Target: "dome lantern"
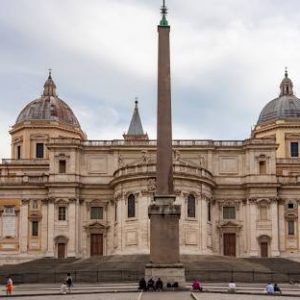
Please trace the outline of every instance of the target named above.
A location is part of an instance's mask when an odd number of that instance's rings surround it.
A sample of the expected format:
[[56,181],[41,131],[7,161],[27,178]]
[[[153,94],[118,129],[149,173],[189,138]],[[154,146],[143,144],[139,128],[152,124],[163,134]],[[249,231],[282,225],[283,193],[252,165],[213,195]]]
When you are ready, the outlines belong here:
[[44,86],[43,96],[51,96],[55,97],[57,96],[56,91],[56,86],[52,78],[51,73],[51,69],[49,69],[49,74],[48,78],[45,83]]
[[281,89],[280,96],[290,96],[294,95],[293,92],[293,84],[291,80],[288,76],[288,72],[286,67],[285,72],[285,76],[280,85],[280,91]]

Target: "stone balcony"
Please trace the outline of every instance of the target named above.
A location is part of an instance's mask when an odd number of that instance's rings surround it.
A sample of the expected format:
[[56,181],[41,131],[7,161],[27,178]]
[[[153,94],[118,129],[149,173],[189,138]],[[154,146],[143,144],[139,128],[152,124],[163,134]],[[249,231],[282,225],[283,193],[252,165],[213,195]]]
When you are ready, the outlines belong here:
[[[114,172],[113,176],[112,185],[114,185],[120,182],[133,178],[141,177],[142,178],[155,178],[156,174],[156,163],[143,163],[145,164],[129,165],[120,168]],[[175,180],[179,178],[184,179],[184,178],[191,179],[201,182],[205,182],[212,186],[215,186],[213,175],[207,170],[203,168],[185,164],[181,163],[174,163],[173,166],[174,178]]]
[[45,159],[11,159],[6,158],[2,159],[2,166],[13,165],[19,165],[17,166],[23,165],[27,165],[25,166],[32,165],[49,165],[49,160]]

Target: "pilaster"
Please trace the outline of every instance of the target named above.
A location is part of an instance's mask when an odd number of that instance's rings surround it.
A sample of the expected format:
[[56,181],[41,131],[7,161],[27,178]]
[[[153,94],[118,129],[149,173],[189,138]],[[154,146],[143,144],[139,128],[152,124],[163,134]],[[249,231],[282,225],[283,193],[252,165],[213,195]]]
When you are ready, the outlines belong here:
[[280,254],[279,249],[279,245],[278,234],[279,236],[278,227],[278,210],[277,199],[272,199],[271,205],[271,209],[272,227],[272,232],[271,251],[271,256],[274,257],[279,256]]
[[28,249],[28,217],[29,203],[29,199],[22,199],[21,203],[20,214],[20,220],[19,224],[20,228],[19,232],[20,232],[19,240],[20,244],[20,252],[23,253],[27,253]]
[[70,257],[75,257],[76,255],[76,245],[77,239],[76,234],[78,229],[76,219],[76,209],[77,199],[69,199],[69,209],[68,207],[69,213],[69,235],[68,248],[68,252],[67,256]]
[[47,230],[48,234],[47,247],[47,251],[46,256],[50,257],[54,257],[55,256],[54,249],[54,227],[55,215],[54,204],[54,200],[53,198],[49,198],[48,200],[47,219]]
[[258,256],[257,240],[256,233],[256,218],[257,220],[256,213],[256,199],[254,198],[250,198],[248,199],[249,211],[249,217],[250,237],[250,248],[249,255],[252,256]]

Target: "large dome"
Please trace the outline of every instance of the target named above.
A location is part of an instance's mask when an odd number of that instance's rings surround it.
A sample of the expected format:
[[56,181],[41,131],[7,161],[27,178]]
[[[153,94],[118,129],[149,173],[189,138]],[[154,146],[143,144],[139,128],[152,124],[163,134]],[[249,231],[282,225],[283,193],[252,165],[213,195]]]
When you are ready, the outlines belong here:
[[54,120],[62,122],[77,128],[80,128],[80,125],[76,117],[70,107],[62,100],[57,96],[56,91],[56,86],[52,78],[50,73],[48,78],[44,85],[44,89],[43,93],[41,97],[34,100],[27,105],[25,107],[20,113],[16,120],[16,124],[26,121],[39,120]]
[[289,119],[300,118],[300,100],[293,93],[293,85],[292,81],[288,77],[287,71],[285,73],[285,77],[280,84],[280,88],[281,92],[279,97],[272,100],[267,104],[265,106],[261,112],[258,120],[257,125],[261,125],[263,123],[274,121],[281,119]]

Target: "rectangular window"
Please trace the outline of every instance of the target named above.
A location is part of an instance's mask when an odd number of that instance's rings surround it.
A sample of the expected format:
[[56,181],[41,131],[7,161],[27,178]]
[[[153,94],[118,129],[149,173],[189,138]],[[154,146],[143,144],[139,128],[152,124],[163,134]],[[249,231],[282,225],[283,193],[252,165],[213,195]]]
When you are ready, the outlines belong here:
[[66,219],[66,207],[62,206],[58,208],[58,220],[63,221],[67,220]]
[[93,219],[103,219],[103,207],[91,207],[91,214],[90,218]]
[[117,221],[117,203],[115,203],[115,221]]
[[187,216],[191,218],[195,218],[196,209],[195,204],[195,197],[193,195],[189,195],[188,198],[187,212]]
[[38,221],[32,221],[32,236],[38,236]]
[[209,201],[208,206],[208,221],[211,221],[211,205]]
[[298,145],[299,146],[298,142],[291,142],[290,146],[291,146],[290,150],[291,154],[291,157],[298,157],[299,155],[299,151],[298,147],[299,149]]
[[223,207],[223,219],[235,219],[235,207]]
[[32,203],[32,208],[33,210],[38,209],[38,201],[37,200],[33,200]]
[[64,174],[62,173],[66,173],[66,161],[64,160],[59,160],[59,173]]
[[15,214],[15,210],[14,206],[5,206],[4,208],[4,212],[2,212],[6,215],[13,215]]
[[266,161],[259,161],[259,174],[262,175],[266,174]]
[[128,218],[132,218],[135,217],[135,199],[134,195],[131,194],[128,198],[128,207],[127,214]]
[[37,143],[36,146],[36,158],[43,158],[44,156],[44,144],[42,143]]
[[288,235],[294,235],[295,233],[294,222],[293,220],[289,220],[288,223]]
[[268,218],[268,213],[267,215],[268,210],[268,207],[264,205],[260,207],[260,220],[267,220]]
[[17,147],[17,159],[21,159],[21,147],[19,144]]

